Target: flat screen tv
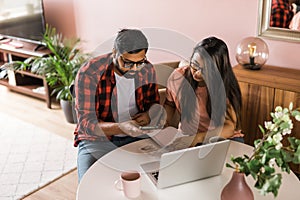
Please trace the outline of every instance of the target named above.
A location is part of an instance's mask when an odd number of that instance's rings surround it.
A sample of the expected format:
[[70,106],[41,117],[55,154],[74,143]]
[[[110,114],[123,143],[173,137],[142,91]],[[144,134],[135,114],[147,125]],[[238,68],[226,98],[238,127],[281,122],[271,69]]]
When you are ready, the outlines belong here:
[[42,44],[42,40],[45,29],[45,22],[43,6],[43,0],[0,0],[0,36],[7,38],[11,38],[17,40],[22,40],[38,44]]

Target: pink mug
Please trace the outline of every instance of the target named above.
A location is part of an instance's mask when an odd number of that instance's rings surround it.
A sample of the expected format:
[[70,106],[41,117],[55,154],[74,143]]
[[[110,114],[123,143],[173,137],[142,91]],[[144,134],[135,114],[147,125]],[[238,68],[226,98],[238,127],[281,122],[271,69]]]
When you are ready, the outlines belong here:
[[137,171],[124,171],[126,172],[122,172],[119,179],[115,181],[115,186],[117,190],[123,191],[124,195],[128,198],[135,198],[139,196],[141,192],[141,185],[140,181],[141,177],[139,172]]

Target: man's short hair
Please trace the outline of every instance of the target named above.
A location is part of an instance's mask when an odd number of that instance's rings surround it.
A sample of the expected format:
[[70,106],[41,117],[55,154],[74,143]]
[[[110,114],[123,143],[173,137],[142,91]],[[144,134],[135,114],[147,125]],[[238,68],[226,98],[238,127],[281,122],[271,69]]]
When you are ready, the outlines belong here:
[[135,29],[123,29],[118,32],[118,33],[114,43],[114,47],[117,52],[118,53],[122,54],[124,53],[128,53],[132,54],[137,53],[143,50],[145,50],[146,53],[148,49],[148,43],[147,39],[143,33],[139,30]]

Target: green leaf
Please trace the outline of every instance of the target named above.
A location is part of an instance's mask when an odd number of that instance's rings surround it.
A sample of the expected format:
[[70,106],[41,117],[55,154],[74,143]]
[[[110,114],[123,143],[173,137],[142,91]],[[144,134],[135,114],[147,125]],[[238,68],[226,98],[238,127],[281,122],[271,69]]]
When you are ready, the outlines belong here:
[[288,140],[292,149],[296,149],[299,145],[300,144],[300,140],[295,138],[296,137],[288,137]]
[[257,174],[260,170],[263,165],[259,160],[254,159],[252,160],[251,161],[247,163],[247,165],[252,175],[252,173],[253,173]]
[[260,125],[258,125],[260,130],[263,135],[265,134],[265,132],[264,128]]
[[234,167],[228,163],[226,163],[226,167],[235,169],[235,167]]
[[281,154],[282,158],[284,161],[285,162],[287,163],[292,161],[293,157],[293,152],[289,151],[290,150],[281,149],[280,156]]
[[262,140],[260,139],[258,139],[254,141],[254,147],[257,148],[259,144],[260,144]]
[[275,171],[275,169],[274,168],[267,165],[264,165],[265,172],[263,172],[267,175],[270,175],[274,173]]
[[280,187],[282,178],[281,174],[277,174],[268,176],[264,174],[261,174],[258,178],[255,184],[255,187],[259,189],[261,194],[265,195],[270,192],[273,193],[273,194],[275,198],[278,194],[278,191]]
[[293,163],[298,164],[300,164],[300,146],[298,146],[296,152],[294,153],[293,162]]

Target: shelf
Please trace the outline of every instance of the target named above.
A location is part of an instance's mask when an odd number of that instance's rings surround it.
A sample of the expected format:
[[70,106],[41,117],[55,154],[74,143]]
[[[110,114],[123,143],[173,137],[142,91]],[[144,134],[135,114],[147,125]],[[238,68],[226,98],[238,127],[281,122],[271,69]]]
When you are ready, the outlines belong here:
[[[0,85],[4,85],[10,90],[40,99],[45,100],[48,108],[51,108],[51,100],[49,91],[49,87],[46,80],[43,76],[31,73],[30,71],[24,71],[18,70],[16,71],[8,70],[8,79],[0,79]],[[0,63],[5,64],[3,63],[11,62],[17,60],[22,60],[22,59],[34,56],[35,57],[42,57],[47,55],[51,52],[46,49],[41,49],[35,50],[38,44],[34,44],[26,42],[22,42],[24,47],[20,48],[15,48],[9,45],[5,44],[0,44]],[[40,87],[44,87],[45,92],[43,93],[32,91]]]
[[27,76],[34,77],[40,79],[44,79],[44,77],[40,75],[36,74],[33,74],[33,73],[29,71],[17,70],[16,73],[22,74]]
[[10,86],[7,79],[0,79],[0,85],[7,86],[7,87]]
[[[300,85],[299,83],[300,71],[296,69],[292,69],[274,66],[265,65],[259,70],[251,70],[243,68],[244,67],[240,65],[236,65],[233,69],[234,72],[237,77],[238,81],[248,82],[253,84],[257,84],[268,87],[274,87],[274,86],[279,89],[286,90],[288,90],[296,92],[300,92]],[[267,76],[268,78],[265,77]]]
[[34,92],[33,93],[33,89],[37,89],[36,88],[41,86],[37,85],[23,86],[10,86],[9,84],[8,88],[13,91],[18,92],[31,96],[41,99],[46,100],[46,96],[43,94],[38,93]]
[[[15,73],[16,81],[16,85],[13,85],[9,83],[8,79],[4,79],[0,80],[0,85],[6,86],[8,89],[17,92],[41,99],[46,101],[48,109],[49,108],[51,108],[51,98],[49,92],[49,86],[48,86],[44,77],[34,74],[24,71],[16,71]],[[44,87],[45,91],[45,93],[40,93],[32,91],[40,87]],[[19,77],[23,75],[27,76],[25,77]],[[27,80],[31,80],[30,84]],[[39,82],[39,84],[33,84],[36,83]],[[34,79],[29,79],[32,78]]]
[[37,44],[33,44],[25,42],[20,42],[24,45],[23,46],[22,48],[16,48],[10,45],[6,44],[0,44],[0,51],[4,53],[11,54],[17,56],[19,56],[25,58],[32,56],[38,57],[42,57],[47,55],[51,52],[47,49],[35,50],[35,49],[37,46]]

